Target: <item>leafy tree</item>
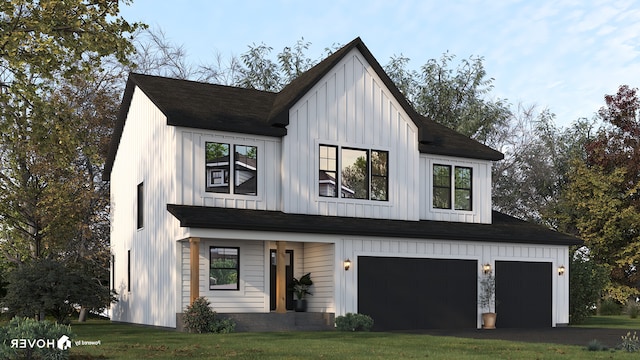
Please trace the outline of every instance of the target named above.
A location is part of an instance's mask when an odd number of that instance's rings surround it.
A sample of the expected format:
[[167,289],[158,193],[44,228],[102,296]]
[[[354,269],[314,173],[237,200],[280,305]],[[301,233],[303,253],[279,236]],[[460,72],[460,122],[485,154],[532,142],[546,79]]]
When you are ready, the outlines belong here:
[[588,316],[592,315],[595,308],[602,295],[604,288],[609,282],[608,272],[604,266],[598,264],[590,258],[587,248],[582,248],[576,249],[570,259],[569,270],[570,277],[569,282],[570,286],[569,309],[570,323],[575,324],[583,322]]
[[586,145],[586,161],[574,162],[569,176],[570,182],[564,200],[569,206],[565,206],[565,222],[576,229],[590,251],[590,256],[598,263],[606,266],[610,273],[612,284],[607,290],[607,295],[620,303],[624,303],[629,297],[640,294],[640,254],[638,250],[640,243],[640,101],[637,96],[637,90],[621,85],[617,94],[605,96],[606,106],[599,111],[599,116],[605,123],[595,138]]
[[[77,270],[92,278],[91,282],[83,282],[87,298],[98,292],[90,285],[104,283],[108,267],[108,188],[99,179],[121,91],[119,76],[104,69],[113,69],[113,64],[127,64],[127,57],[135,50],[127,35],[145,26],[138,24],[130,24],[118,16],[119,2],[32,0],[13,0],[0,3],[0,162],[0,232],[2,239],[0,250],[6,260],[19,269],[33,261],[46,259]],[[82,300],[90,307],[89,301]]]
[[74,311],[76,306],[81,306],[96,310],[102,310],[110,303],[115,300],[108,287],[104,287],[92,277],[90,273],[80,268],[66,265],[58,261],[44,258],[35,260],[16,268],[9,273],[9,283],[4,303],[12,314],[23,317],[39,316],[44,313],[51,315],[60,323],[66,322],[70,314]]
[[487,78],[482,57],[472,57],[462,60],[454,70],[452,66],[455,56],[447,52],[442,55],[440,59],[430,59],[420,68],[421,72],[406,70],[409,59],[402,56],[392,57],[390,62],[385,66],[385,70],[418,112],[437,122],[484,143],[490,134],[494,132],[496,127],[506,124],[511,114],[509,107],[506,101],[500,99],[492,100],[486,98],[492,89],[493,78]]
[[522,219],[539,223],[553,229],[574,232],[564,228],[558,217],[563,210],[558,200],[566,188],[571,160],[585,158],[584,145],[592,136],[593,123],[584,119],[580,119],[564,130],[554,125],[555,116],[547,108],[539,111],[533,106],[525,107],[520,105],[510,121],[513,124],[497,129],[488,142],[505,154],[505,159],[495,164],[493,168],[493,205],[496,209]]

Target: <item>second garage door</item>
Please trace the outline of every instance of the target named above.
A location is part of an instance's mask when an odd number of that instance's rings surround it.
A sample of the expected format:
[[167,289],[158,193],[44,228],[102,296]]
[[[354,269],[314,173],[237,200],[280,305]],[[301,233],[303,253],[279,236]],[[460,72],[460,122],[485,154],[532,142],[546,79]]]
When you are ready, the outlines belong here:
[[374,320],[374,330],[380,331],[414,329],[454,328],[477,328],[477,260],[443,259],[429,259],[361,256],[358,260],[358,313],[370,315]]
[[496,326],[502,328],[519,328],[552,327],[552,264],[548,262],[528,262],[506,261],[496,261],[496,299],[497,319]]

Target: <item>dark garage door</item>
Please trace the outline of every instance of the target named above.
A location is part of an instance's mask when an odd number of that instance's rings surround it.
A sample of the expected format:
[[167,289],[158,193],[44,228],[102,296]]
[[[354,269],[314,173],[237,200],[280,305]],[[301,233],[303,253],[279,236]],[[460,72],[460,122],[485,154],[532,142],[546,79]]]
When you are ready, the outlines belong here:
[[374,320],[374,330],[381,331],[411,329],[457,328],[477,328],[477,260],[429,259],[378,257],[358,257],[358,312],[371,316]]
[[552,264],[548,262],[524,262],[496,261],[495,265],[496,283],[496,298],[497,302],[496,309],[497,316],[496,327],[503,328],[518,328],[551,327],[552,323]]

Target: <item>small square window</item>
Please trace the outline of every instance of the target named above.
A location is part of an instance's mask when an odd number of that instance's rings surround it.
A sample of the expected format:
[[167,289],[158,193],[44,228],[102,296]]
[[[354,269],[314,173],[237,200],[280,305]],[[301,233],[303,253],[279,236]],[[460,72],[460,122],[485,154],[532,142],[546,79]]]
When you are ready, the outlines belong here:
[[209,285],[210,290],[239,290],[239,247],[212,247],[210,249],[210,262]]

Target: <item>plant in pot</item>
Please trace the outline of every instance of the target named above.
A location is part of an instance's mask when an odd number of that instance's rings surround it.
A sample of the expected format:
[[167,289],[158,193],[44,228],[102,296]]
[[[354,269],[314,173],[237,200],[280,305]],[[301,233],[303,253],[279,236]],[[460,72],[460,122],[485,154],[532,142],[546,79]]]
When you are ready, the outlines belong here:
[[313,281],[311,279],[309,272],[298,279],[294,277],[290,286],[296,298],[295,312],[305,312],[307,309],[307,300],[305,299],[306,295],[313,295],[309,290],[311,285],[313,285]]
[[482,314],[482,319],[483,323],[482,328],[485,329],[495,329],[495,326],[497,314],[495,312],[496,299],[495,294],[495,277],[492,275],[487,275],[480,280],[480,290],[479,303],[482,309],[485,310]]

